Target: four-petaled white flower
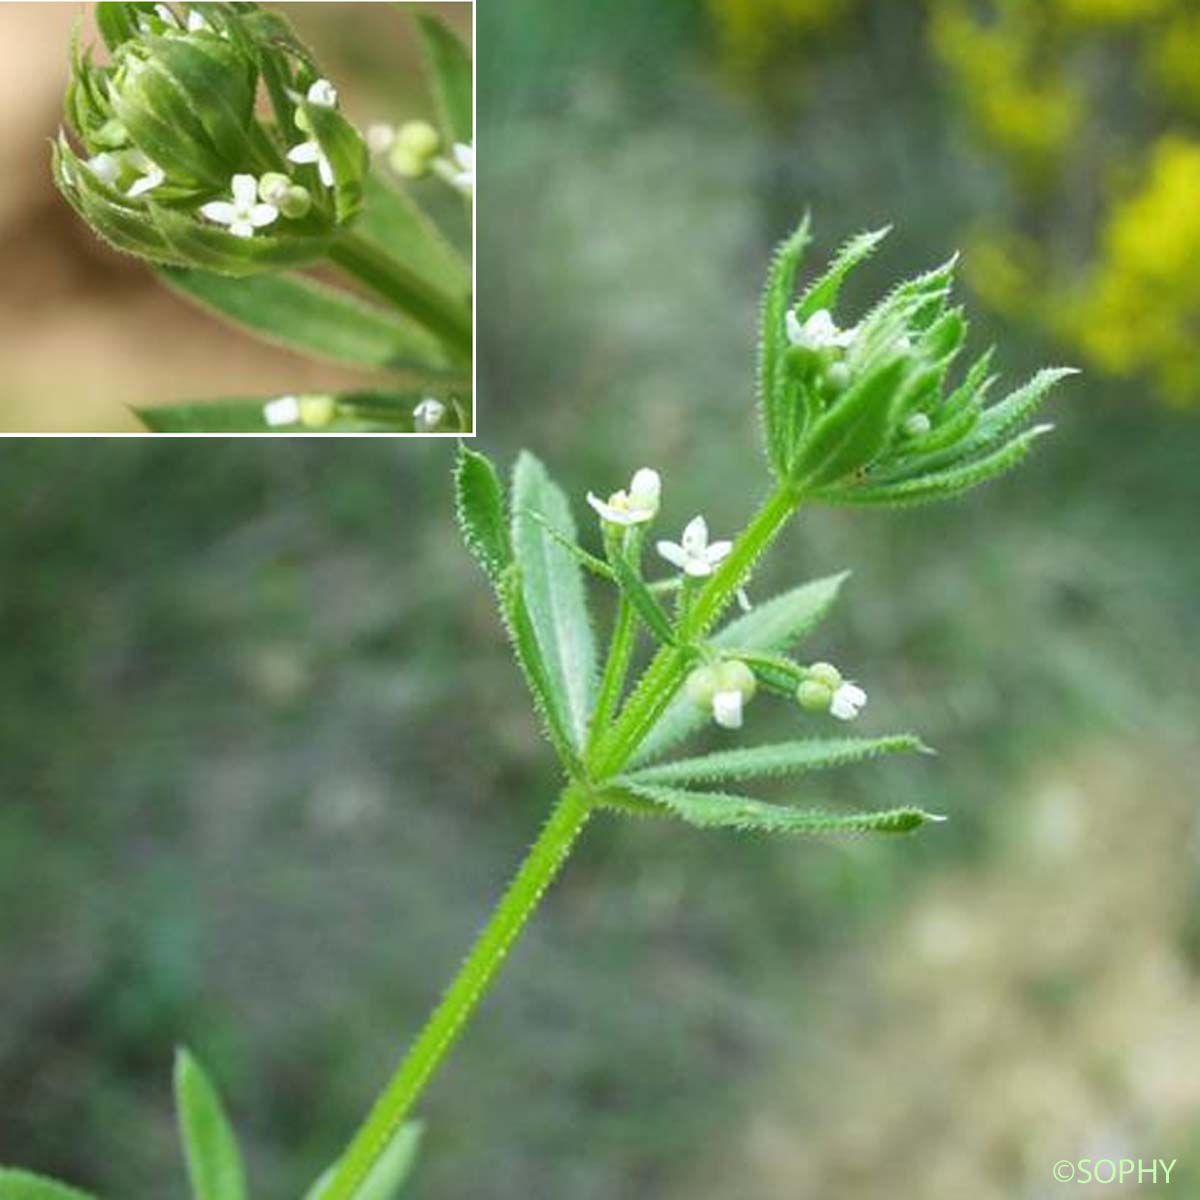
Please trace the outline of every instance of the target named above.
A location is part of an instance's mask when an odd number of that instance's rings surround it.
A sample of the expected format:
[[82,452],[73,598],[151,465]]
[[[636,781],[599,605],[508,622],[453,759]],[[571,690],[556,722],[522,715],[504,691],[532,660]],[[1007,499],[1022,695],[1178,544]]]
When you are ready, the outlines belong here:
[[332,188],[335,183],[335,176],[330,162],[318,142],[312,140],[297,145],[290,150],[287,155],[288,160],[294,163],[304,165],[313,164],[317,166],[321,183],[328,188]]
[[336,108],[338,101],[338,92],[335,86],[327,79],[321,78],[314,82],[307,91],[307,99],[310,104],[320,107],[329,108]]
[[473,144],[456,143],[453,148],[454,163],[455,169],[450,178],[451,184],[465,195],[472,196],[474,184],[474,163]]
[[829,711],[832,716],[842,720],[851,720],[856,717],[867,702],[867,693],[863,689],[849,680],[840,684],[834,691],[830,704]]
[[689,576],[702,577],[710,575],[714,569],[730,552],[733,544],[729,541],[708,542],[708,528],[703,516],[696,516],[684,529],[680,543],[661,541],[657,543],[658,553],[671,564],[681,569]]
[[620,490],[610,495],[606,502],[589,491],[586,502],[606,521],[621,526],[631,526],[651,521],[659,510],[661,491],[661,481],[657,472],[649,468],[641,468],[633,475],[628,491]]
[[815,351],[831,348],[844,348],[850,345],[856,336],[856,328],[839,332],[828,309],[819,309],[802,323],[793,310],[786,313],[786,330],[788,339],[791,344]]
[[243,238],[251,238],[256,230],[272,224],[278,219],[279,210],[273,205],[258,201],[258,180],[251,174],[238,174],[233,177],[231,183],[232,203],[227,201],[216,201],[204,204],[200,210],[201,214],[211,221],[228,227],[231,234]]
[[271,401],[264,405],[263,416],[266,424],[271,427],[276,427],[294,425],[300,423],[301,417],[300,404],[295,396],[285,396]]

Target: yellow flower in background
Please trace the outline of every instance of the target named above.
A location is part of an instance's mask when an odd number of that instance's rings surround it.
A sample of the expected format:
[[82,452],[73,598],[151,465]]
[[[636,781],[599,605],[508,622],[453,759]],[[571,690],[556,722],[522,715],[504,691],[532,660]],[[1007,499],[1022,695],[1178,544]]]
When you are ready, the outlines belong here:
[[1200,357],[1197,333],[1200,323],[1200,205],[1200,140],[1173,135],[1161,138],[1152,151],[1146,179],[1139,189],[1113,206],[1102,235],[1101,254],[1082,301],[1074,309],[1072,332],[1081,347],[1098,365],[1120,376],[1146,372],[1169,402],[1194,405],[1200,398]]
[[1189,11],[1181,9],[1170,20],[1152,30],[1145,49],[1146,72],[1152,83],[1162,89],[1172,100],[1195,112],[1200,113],[1200,12],[1193,8]]
[[832,28],[853,6],[855,0],[708,0],[708,9],[717,34],[724,63],[735,73],[751,75],[795,46],[796,40]]
[[1120,26],[1140,23],[1160,17],[1180,8],[1180,0],[1052,0],[1048,7],[1056,10],[1066,20],[1082,26]]

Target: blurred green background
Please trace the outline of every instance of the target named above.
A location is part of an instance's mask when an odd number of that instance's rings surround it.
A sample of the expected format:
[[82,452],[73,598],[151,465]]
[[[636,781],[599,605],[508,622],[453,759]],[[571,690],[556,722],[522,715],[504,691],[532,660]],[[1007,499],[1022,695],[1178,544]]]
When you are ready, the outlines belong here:
[[[846,665],[872,694],[859,732],[918,729],[942,754],[814,778],[804,797],[851,807],[919,802],[953,819],[910,840],[808,844],[597,821],[423,1108],[429,1135],[411,1194],[418,1200],[655,1197],[978,1200],[1049,1195],[1058,1158],[1178,1158],[1169,1188],[1107,1186],[1102,1194],[1200,1196],[1200,890],[1197,604],[1200,424],[1152,367],[1106,365],[1077,336],[1092,273],[1106,269],[1109,226],[1152,185],[1160,137],[1200,137],[1184,103],[1141,82],[1150,40],[1183,6],[1140,4],[1053,4],[1059,27],[1027,33],[1031,7],[670,1],[603,10],[582,0],[509,0],[479,9],[482,169],[479,288],[482,445],[504,458],[529,444],[576,495],[617,486],[642,463],[664,471],[666,528],[703,509],[718,534],[734,528],[764,487],[751,403],[755,297],[769,249],[805,206],[814,210],[820,256],[858,228],[894,221],[897,231],[847,294],[848,313],[890,282],[968,245],[976,348],[996,339],[1009,381],[1047,360],[1088,366],[1052,405],[1058,431],[1020,472],[951,507],[892,514],[811,511],[789,533],[754,592],[854,566],[844,599],[807,651]],[[0,1029],[0,1159],[54,1172],[118,1197],[184,1195],[168,1100],[171,1047],[187,1041],[219,1077],[246,1141],[259,1196],[294,1196],[334,1153],[445,982],[534,831],[555,784],[480,577],[454,538],[446,446],[231,442],[220,445],[11,443],[4,452],[0,538],[0,902],[5,1019]],[[967,78],[935,35],[935,18],[1002,39],[980,60],[1011,65],[1008,97],[1041,97],[1054,79],[1082,97],[1066,137],[1033,168],[973,108]],[[796,715],[765,699],[750,709],[750,732],[765,738],[795,729]],[[1179,296],[1133,307],[1157,329],[1196,328]],[[1006,300],[1018,284],[1061,298],[1050,315]],[[1015,279],[1009,247],[1019,242],[1050,274]],[[1128,327],[1097,316],[1081,323],[1097,333]]]

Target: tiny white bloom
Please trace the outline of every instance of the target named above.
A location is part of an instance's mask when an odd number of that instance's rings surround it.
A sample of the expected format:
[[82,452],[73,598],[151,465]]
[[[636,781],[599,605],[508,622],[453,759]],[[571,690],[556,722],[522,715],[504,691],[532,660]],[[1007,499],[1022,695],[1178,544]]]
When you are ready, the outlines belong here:
[[289,150],[287,157],[290,162],[304,165],[311,164],[317,165],[320,179],[323,185],[331,189],[335,183],[334,173],[329,160],[316,141],[307,141],[296,146]]
[[826,309],[820,309],[802,323],[793,310],[786,313],[786,329],[788,340],[792,345],[801,346],[811,350],[819,350],[836,347],[844,348],[850,345],[856,335],[855,328],[840,332],[834,323],[830,312]]
[[103,152],[87,160],[86,164],[93,175],[103,183],[110,186],[115,184],[121,170],[121,162],[117,155],[109,152]]
[[680,543],[661,541],[657,543],[658,553],[671,564],[681,569],[689,576],[702,577],[710,575],[715,567],[727,556],[733,545],[728,541],[718,541],[710,544],[708,540],[708,528],[703,516],[696,516],[684,529]]
[[229,227],[230,233],[240,238],[251,238],[256,230],[272,224],[278,219],[279,211],[274,205],[258,202],[258,180],[251,174],[239,174],[234,176],[231,182],[232,203],[225,201],[213,201],[202,206],[200,212],[209,220]]
[[855,718],[867,702],[867,695],[865,690],[850,681],[845,681],[836,688],[833,694],[829,710],[834,717],[843,720],[850,720]]
[[335,108],[338,102],[338,91],[329,80],[322,78],[313,83],[308,90],[307,99],[309,103],[320,107]]
[[139,150],[126,151],[126,162],[140,172],[140,177],[127,189],[127,196],[134,199],[160,186],[166,179],[165,171]]
[[453,154],[456,169],[451,176],[450,181],[453,186],[466,195],[473,195],[474,181],[474,161],[473,144],[456,143],[453,148]]
[[189,13],[187,21],[187,30],[192,33],[201,32],[212,32],[211,26],[200,12],[194,10]]
[[371,123],[367,130],[366,138],[369,149],[374,154],[382,154],[390,150],[396,140],[396,130],[392,125],[382,122]]
[[427,433],[436,431],[441,424],[446,414],[446,406],[439,400],[432,397],[426,397],[415,408],[413,412],[414,430],[419,433]]
[[743,696],[741,691],[737,690],[721,691],[714,694],[712,704],[712,712],[715,723],[723,728],[732,729],[738,729],[742,727],[743,721]]
[[264,405],[263,412],[264,420],[268,426],[275,427],[299,424],[302,416],[299,402],[296,397],[288,395],[271,401]]
[[587,502],[604,520],[616,525],[631,526],[651,521],[659,510],[661,494],[661,479],[657,472],[649,468],[641,468],[633,475],[628,491],[620,490],[609,496],[607,503],[589,491],[587,495]]

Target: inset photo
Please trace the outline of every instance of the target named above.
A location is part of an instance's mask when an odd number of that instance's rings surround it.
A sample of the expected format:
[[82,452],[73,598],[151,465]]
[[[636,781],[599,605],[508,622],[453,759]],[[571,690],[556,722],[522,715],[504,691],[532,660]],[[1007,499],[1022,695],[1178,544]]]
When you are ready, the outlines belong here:
[[0,6],[0,169],[0,239],[6,268],[0,287],[0,435],[452,435],[473,434],[474,3],[413,3],[7,3]]

